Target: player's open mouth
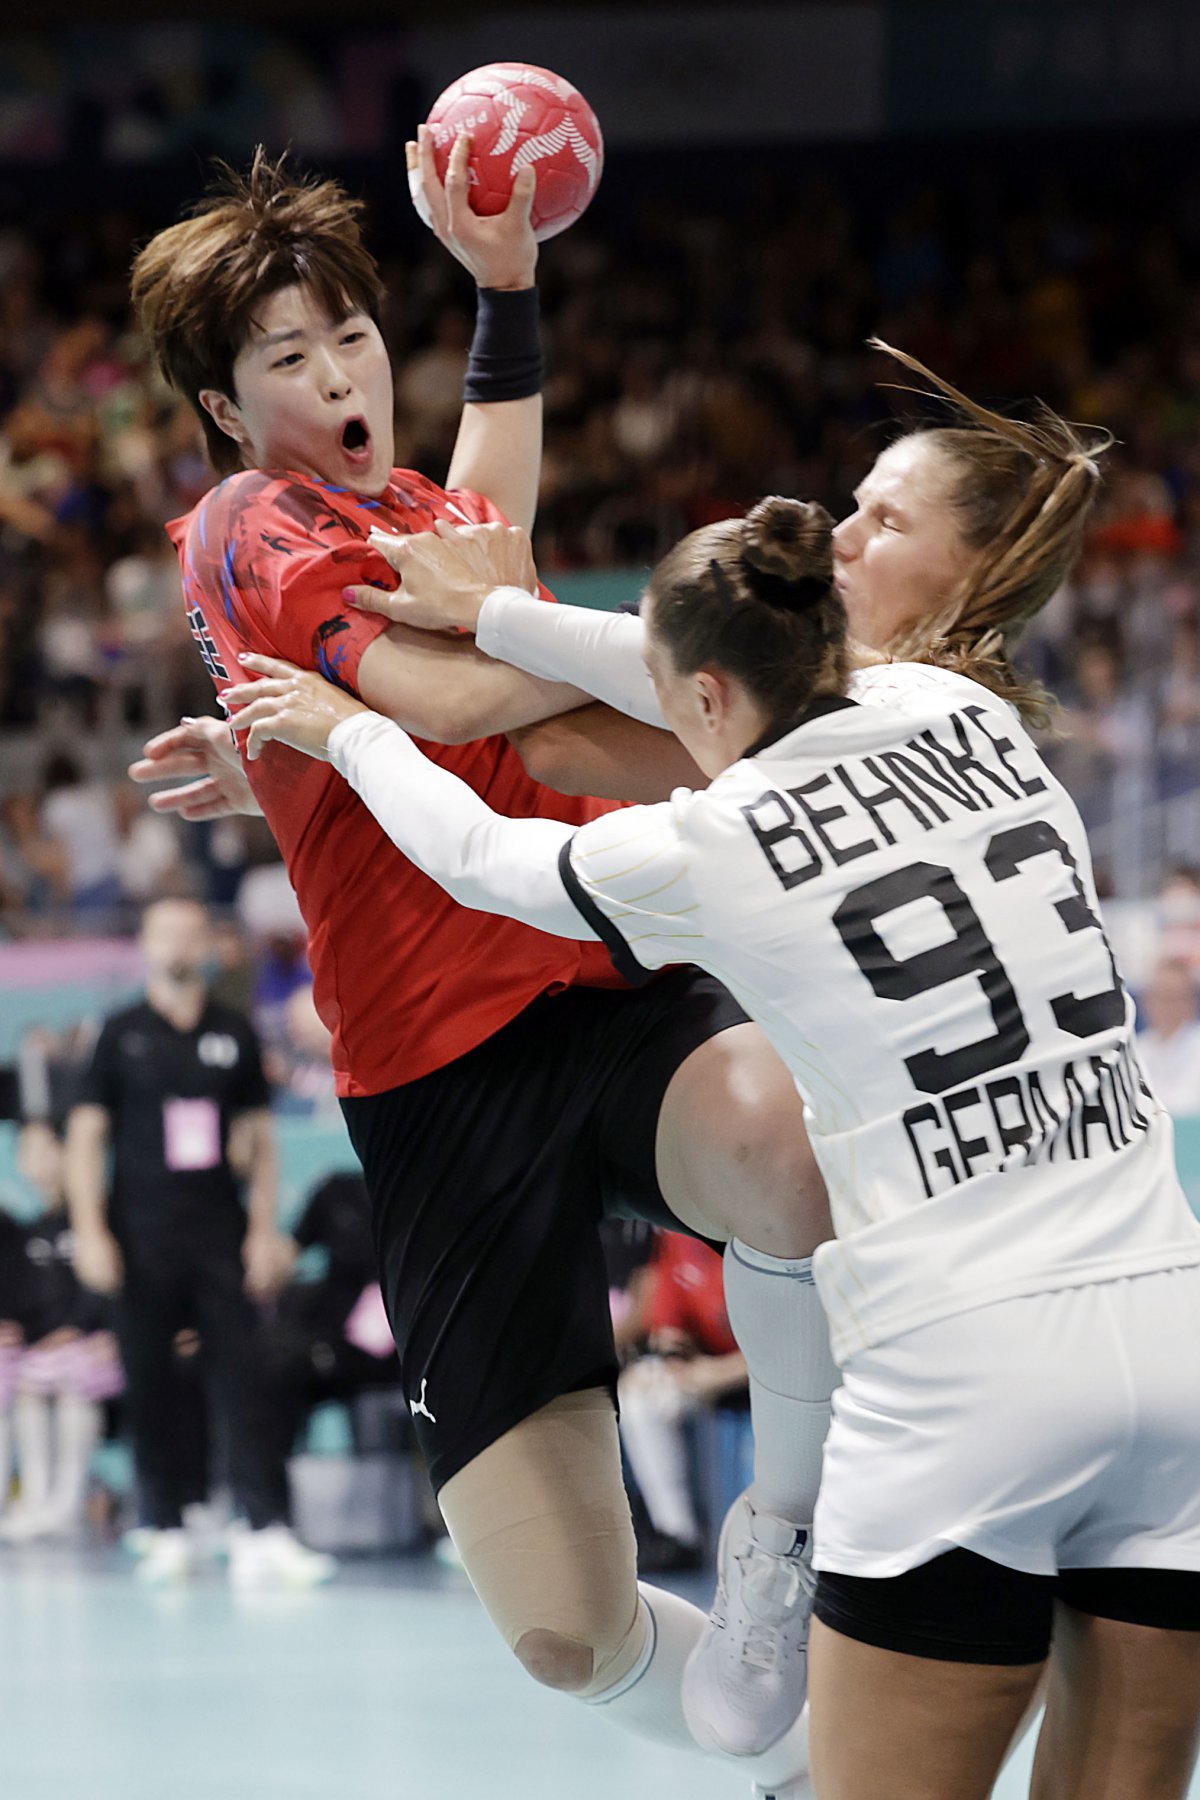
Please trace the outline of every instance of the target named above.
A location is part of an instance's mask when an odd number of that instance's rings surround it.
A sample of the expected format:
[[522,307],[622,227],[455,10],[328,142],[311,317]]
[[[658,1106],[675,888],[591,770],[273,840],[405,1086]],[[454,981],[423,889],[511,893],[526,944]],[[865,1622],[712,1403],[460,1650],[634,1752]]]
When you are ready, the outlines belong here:
[[347,421],[341,432],[341,443],[343,451],[349,460],[356,464],[364,464],[370,460],[371,452],[371,439],[369,429],[362,417],[355,417]]

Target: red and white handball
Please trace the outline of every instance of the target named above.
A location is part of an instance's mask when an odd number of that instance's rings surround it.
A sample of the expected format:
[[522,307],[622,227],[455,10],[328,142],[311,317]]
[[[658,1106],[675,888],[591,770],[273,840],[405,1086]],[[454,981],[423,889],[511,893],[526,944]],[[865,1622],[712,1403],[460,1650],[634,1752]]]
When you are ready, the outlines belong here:
[[507,206],[516,175],[528,165],[535,169],[536,185],[531,221],[539,242],[554,236],[575,222],[590,203],[601,177],[604,155],[602,133],[591,106],[569,82],[547,70],[523,63],[494,63],[472,71],[451,84],[434,103],[428,118],[438,175],[444,180],[452,146],[459,134],[470,133],[469,198],[473,210],[484,217],[500,213]]

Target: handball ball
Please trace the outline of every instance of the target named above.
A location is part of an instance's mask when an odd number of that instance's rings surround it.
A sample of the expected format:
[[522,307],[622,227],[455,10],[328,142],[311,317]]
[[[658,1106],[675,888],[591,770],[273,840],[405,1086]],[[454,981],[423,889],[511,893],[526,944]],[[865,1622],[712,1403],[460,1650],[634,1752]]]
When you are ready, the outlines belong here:
[[502,212],[508,204],[515,178],[524,167],[533,165],[537,183],[530,219],[539,242],[562,232],[580,217],[596,192],[603,166],[603,141],[597,118],[586,100],[564,79],[544,69],[521,63],[497,63],[478,68],[455,81],[436,100],[428,118],[438,175],[444,180],[454,140],[465,132],[473,139],[469,167],[469,201],[476,214],[488,216]]

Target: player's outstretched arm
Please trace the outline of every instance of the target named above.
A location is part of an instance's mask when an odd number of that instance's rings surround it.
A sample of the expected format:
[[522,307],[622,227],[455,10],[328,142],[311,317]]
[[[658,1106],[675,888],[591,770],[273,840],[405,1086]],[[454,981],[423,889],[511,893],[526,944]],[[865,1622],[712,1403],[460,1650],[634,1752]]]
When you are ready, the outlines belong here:
[[273,658],[245,654],[242,664],[263,677],[226,690],[235,730],[247,735],[247,754],[252,761],[271,740],[332,763],[351,784],[397,847],[462,905],[515,918],[561,937],[590,940],[595,935],[569,900],[558,872],[558,854],[577,828],[546,819],[512,820],[494,813],[465,783],[421,754],[405,732],[320,677]]
[[[409,180],[415,203],[437,237],[488,294],[525,294],[535,287],[538,244],[529,219],[537,182],[532,167],[518,174],[507,209],[501,214],[486,218],[474,213],[469,204],[468,162],[472,143],[468,134],[459,137],[452,150],[444,185],[437,175],[430,132],[421,125],[417,142],[405,146]],[[536,512],[542,453],[543,406],[540,392],[512,399],[466,401],[446,484],[449,489],[465,488],[485,496],[514,524],[531,530]],[[499,301],[496,308],[520,311],[527,306],[536,310],[536,295],[528,302]],[[536,321],[532,328],[536,346]]]

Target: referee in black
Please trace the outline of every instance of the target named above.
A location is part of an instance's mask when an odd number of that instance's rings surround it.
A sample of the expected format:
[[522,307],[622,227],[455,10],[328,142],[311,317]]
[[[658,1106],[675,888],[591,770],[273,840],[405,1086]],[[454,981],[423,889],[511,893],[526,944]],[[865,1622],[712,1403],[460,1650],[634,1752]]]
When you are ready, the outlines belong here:
[[141,943],[147,974],[145,999],[105,1020],[69,1121],[66,1176],[78,1277],[88,1288],[114,1296],[117,1332],[127,1380],[127,1409],[146,1522],[155,1533],[140,1573],[152,1583],[183,1579],[190,1571],[191,1553],[182,1522],[181,1465],[176,1449],[175,1335],[186,1326],[199,1331],[214,1439],[226,1447],[233,1498],[249,1529],[231,1534],[230,1578],[239,1586],[307,1586],[332,1574],[332,1562],[305,1549],[290,1533],[285,1454],[261,1428],[264,1377],[256,1304],[275,1296],[290,1272],[293,1247],[277,1227],[277,1165],[267,1083],[255,1031],[246,1016],[211,999],[205,986],[211,947],[208,914],[197,901],[171,899],[154,903],[143,915]]

